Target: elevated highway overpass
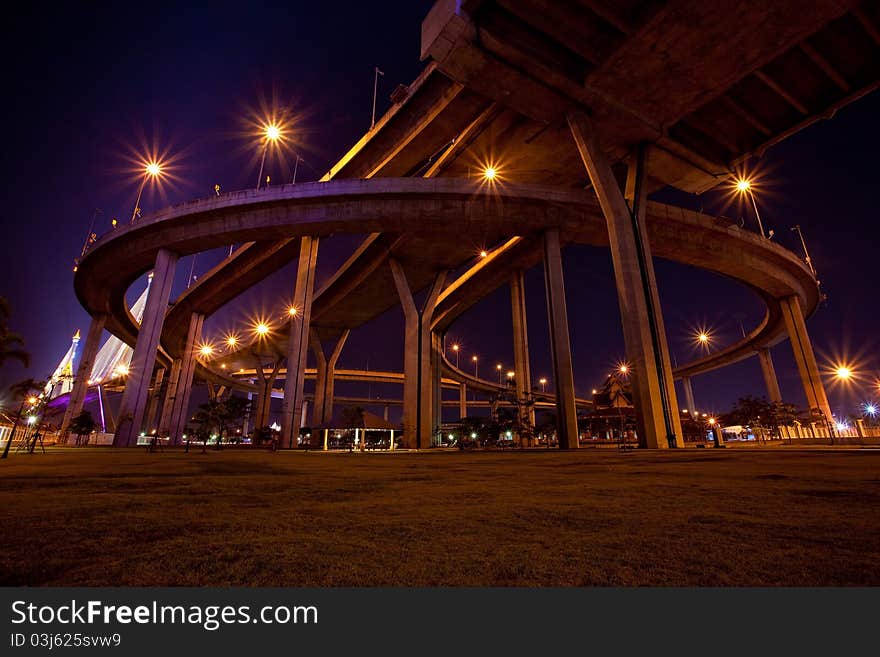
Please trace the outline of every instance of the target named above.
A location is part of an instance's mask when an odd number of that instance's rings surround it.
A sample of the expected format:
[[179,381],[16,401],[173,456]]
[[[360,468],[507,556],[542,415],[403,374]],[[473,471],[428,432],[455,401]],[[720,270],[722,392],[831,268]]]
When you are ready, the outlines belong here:
[[[273,350],[301,364],[310,342],[343,344],[346,333],[424,288],[437,288],[427,328],[420,312],[407,332],[413,342],[431,342],[482,295],[513,279],[498,257],[474,263],[474,248],[492,243],[521,269],[544,261],[549,295],[557,300],[550,313],[562,433],[571,432],[574,409],[566,331],[552,331],[564,323],[558,248],[568,242],[611,246],[629,360],[634,364],[640,435],[657,447],[676,433],[673,376],[686,378],[757,353],[768,363],[767,347],[787,336],[792,340],[809,405],[830,416],[803,321],[818,305],[817,285],[799,258],[766,240],[718,220],[645,202],[646,194],[667,184],[694,193],[727,181],[743,160],[876,88],[880,74],[877,5],[847,1],[703,3],[696,0],[556,3],[527,0],[440,0],[422,26],[423,72],[382,118],[322,179],[322,185],[242,192],[179,206],[101,239],[81,265],[75,283],[78,296],[95,319],[131,344],[141,344],[146,366],[152,348],[166,367],[192,359],[193,317],[205,317],[299,253],[300,272],[309,272],[320,236],[345,231],[368,233],[365,242],[320,291],[297,279],[297,294],[308,312],[295,338],[279,333]],[[671,371],[653,275],[652,253],[729,275],[756,290],[768,307],[763,321],[740,343]],[[162,315],[139,329],[125,309],[124,294],[134,275],[198,250],[245,242],[243,246]],[[409,366],[405,426],[420,426],[415,444],[422,445],[435,421],[418,420],[430,416],[430,370],[465,379],[428,347]],[[294,384],[284,431],[289,437],[302,384]],[[223,373],[196,360],[190,368],[206,379],[223,380]],[[136,411],[150,381],[131,384],[130,398]],[[494,185],[484,185],[479,173],[490,164],[499,172]],[[473,265],[447,288],[445,274]],[[109,286],[106,295],[94,290],[101,282]],[[518,366],[517,383],[528,380]]]

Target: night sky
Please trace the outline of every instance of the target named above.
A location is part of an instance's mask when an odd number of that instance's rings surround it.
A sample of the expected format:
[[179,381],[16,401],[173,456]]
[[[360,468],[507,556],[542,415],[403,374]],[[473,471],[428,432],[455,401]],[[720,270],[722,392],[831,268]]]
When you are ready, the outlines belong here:
[[[374,66],[381,67],[378,115],[389,106],[388,96],[398,83],[409,84],[419,72],[420,25],[433,1],[408,0],[396,2],[260,3],[70,5],[54,9],[17,7],[5,16],[2,48],[7,119],[3,159],[3,238],[0,262],[0,291],[12,304],[11,328],[24,335],[33,359],[29,370],[10,362],[0,372],[2,387],[28,376],[47,378],[68,347],[73,332],[88,328],[88,317],[74,297],[72,268],[94,216],[97,234],[109,231],[111,218],[129,219],[140,180],[131,161],[154,144],[174,158],[175,181],[160,193],[148,186],[141,204],[146,214],[173,203],[209,195],[217,183],[226,192],[255,185],[257,142],[247,137],[247,117],[274,99],[296,112],[302,132],[298,181],[316,180],[369,128]],[[765,228],[776,230],[776,239],[800,254],[799,242],[789,228],[800,223],[829,301],[807,322],[822,367],[841,360],[853,363],[862,380],[848,387],[828,385],[832,409],[839,414],[855,413],[858,403],[877,396],[872,383],[880,373],[876,327],[878,323],[876,173],[880,95],[875,93],[776,146],[750,165],[763,173],[759,204]],[[708,326],[718,347],[730,342],[760,321],[763,306],[752,292],[719,276],[658,260],[657,273],[672,357],[681,364],[699,355],[691,336],[697,326]],[[624,353],[609,252],[594,247],[569,247],[564,254],[577,394],[587,397]],[[512,366],[509,291],[502,288],[471,310],[451,329],[448,340],[463,343],[463,363],[479,353],[481,374],[494,374],[496,363]],[[395,309],[353,333],[341,357],[340,367],[402,370],[402,312]],[[756,358],[694,379],[698,409],[724,412],[741,394],[766,394]],[[293,287],[293,267],[286,267],[206,323],[208,339],[238,324],[252,312],[281,310]],[[526,273],[533,380],[551,375],[541,268]],[[802,406],[805,401],[787,340],[772,350],[784,398]],[[318,286],[352,250],[359,239],[343,235],[321,243]],[[665,190],[655,198],[715,213],[725,204],[720,191],[692,197]],[[191,265],[196,276],[220,260],[221,251],[181,260],[174,295],[184,288]],[[723,212],[754,227],[753,213],[733,205]],[[281,181],[290,170],[273,161],[266,172]],[[368,390],[339,384],[338,394],[366,394]],[[372,390],[368,393],[400,397],[400,390]],[[144,282],[138,282],[129,295],[133,301]]]

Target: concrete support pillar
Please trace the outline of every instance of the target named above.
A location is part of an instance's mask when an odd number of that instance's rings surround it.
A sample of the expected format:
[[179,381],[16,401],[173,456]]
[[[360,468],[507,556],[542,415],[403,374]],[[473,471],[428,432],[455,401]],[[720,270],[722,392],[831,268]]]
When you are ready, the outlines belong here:
[[77,417],[82,411],[95,359],[100,346],[100,341],[107,315],[99,314],[92,317],[77,372],[69,399],[67,408],[63,417],[60,435],[63,439],[67,439],[69,425],[73,418]]
[[631,367],[631,375],[640,445],[652,448],[683,447],[683,440],[668,348],[646,226],[647,182],[647,151],[644,145],[638,148],[631,158],[624,197],[590,121],[585,114],[578,112],[568,115],[568,122],[577,147],[596,193],[607,224],[628,361]]
[[815,413],[821,413],[825,419],[827,427],[831,427],[833,421],[830,407],[816,361],[805,323],[803,311],[798,296],[793,296],[780,300],[785,323],[805,392],[808,408]]
[[312,417],[312,424],[318,426],[328,423],[332,420],[334,407],[335,370],[337,363],[350,332],[346,329],[336,340],[328,358],[325,348],[316,331],[312,330],[310,334],[310,344],[316,359],[316,379],[313,412]]
[[308,409],[309,403],[306,398],[303,402],[301,415],[299,420],[301,428],[302,427],[307,425]]
[[686,407],[692,419],[699,420],[696,416],[696,408],[692,384],[690,377],[682,377],[682,385],[685,395]]
[[202,337],[202,329],[205,316],[200,313],[192,313],[190,320],[185,348],[181,361],[169,423],[170,444],[175,445],[180,444],[182,436],[189,418],[189,407],[194,373]]
[[558,229],[551,229],[545,232],[543,243],[546,298],[547,303],[553,371],[556,391],[557,436],[560,449],[575,449],[579,447],[572,360],[571,355],[560,241]]
[[269,424],[271,407],[272,391],[283,360],[279,355],[272,363],[272,371],[267,375],[263,368],[262,363],[258,357],[256,370],[259,376],[257,383],[259,387],[258,397],[256,401],[254,415],[255,419],[254,426],[254,430],[258,432]]
[[769,348],[758,349],[757,353],[768,394],[768,398],[770,402],[781,402],[782,398],[774,366]]
[[523,401],[532,400],[532,388],[530,372],[527,320],[527,316],[524,293],[524,274],[523,270],[518,270],[512,275],[510,285],[512,312],[515,382],[517,399],[520,403],[519,408],[520,415],[519,420],[521,425],[535,426],[535,414],[533,405],[529,406],[522,405]]
[[459,388],[459,412],[460,418],[466,418],[468,413],[467,404],[467,387],[465,382],[461,382]]
[[297,314],[290,316],[290,333],[287,356],[287,376],[285,384],[279,446],[290,448],[296,446],[303,406],[304,379],[309,341],[310,320],[314,288],[315,271],[319,240],[313,237],[303,236],[301,242],[293,304]]
[[437,273],[430,287],[423,307],[418,309],[404,271],[399,262],[391,258],[390,267],[403,309],[405,320],[404,366],[403,417],[404,432],[401,445],[409,448],[422,449],[430,447],[434,422],[432,415],[433,406],[431,376],[431,355],[432,345],[430,325],[437,300],[446,278],[446,271]]
[[253,412],[253,393],[248,391],[247,396],[248,406],[244,414],[242,432],[243,436],[247,436],[250,430],[250,426],[251,416]]
[[441,382],[442,368],[443,338],[439,333],[431,331],[431,398],[432,402],[431,423],[431,430],[432,440],[436,440],[440,433],[440,429],[442,422],[442,389]]
[[167,249],[160,249],[155,260],[152,283],[149,291],[137,340],[130,363],[126,387],[121,400],[118,424],[113,443],[114,446],[134,446],[143,427],[151,378],[175,272],[178,256]]
[[162,395],[163,384],[165,377],[165,368],[159,367],[156,371],[151,391],[149,403],[145,421],[145,426],[149,432],[156,428],[158,436],[157,412],[159,407],[159,401]]
[[161,412],[158,423],[161,434],[170,436],[170,429],[173,410],[173,405],[177,394],[177,390],[182,363],[182,359],[173,359],[169,375],[166,382]]

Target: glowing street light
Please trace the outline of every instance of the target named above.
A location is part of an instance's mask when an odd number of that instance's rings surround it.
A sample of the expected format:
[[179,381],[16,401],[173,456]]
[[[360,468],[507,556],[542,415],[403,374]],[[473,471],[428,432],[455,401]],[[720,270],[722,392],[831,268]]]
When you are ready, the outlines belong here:
[[870,402],[864,403],[864,413],[874,418],[878,412],[878,408],[876,404]]
[[498,363],[497,365],[496,363],[496,370],[498,371],[499,381],[499,385],[501,385],[502,381],[502,371],[503,369],[502,364]]
[[263,135],[264,145],[257,182],[256,189],[260,189],[266,156],[270,145],[277,143],[283,136],[282,127],[273,122],[271,122],[263,126]]
[[485,258],[488,256],[488,252],[484,249],[479,252],[480,259],[481,258]]
[[254,330],[258,336],[263,337],[267,335],[270,331],[270,327],[264,322],[260,322],[255,325]]
[[629,368],[627,364],[626,365],[625,363],[620,365],[618,369],[619,373],[625,375],[629,372]]
[[226,343],[227,345],[230,349],[234,349],[237,345],[238,343],[238,339],[235,335],[231,335],[226,338]]
[[840,366],[836,368],[835,373],[836,378],[841,381],[848,381],[852,379],[853,373],[850,367],[844,366]]
[[507,372],[508,386],[512,383],[515,376],[515,372],[513,371],[509,371]]
[[543,392],[544,394],[547,381],[547,379],[543,377],[539,379],[539,383],[541,384],[542,390],[542,394]]
[[766,238],[761,219],[756,202],[752,187],[751,180],[741,178],[736,181],[736,190],[741,194],[746,194],[750,197],[757,220],[761,236]]
[[288,309],[288,316],[290,317],[294,317],[298,316],[299,312],[299,310],[294,306],[290,306]]
[[474,364],[474,377],[478,379],[478,358],[477,354],[472,356],[472,361]]
[[199,348],[199,353],[203,358],[207,358],[211,356],[214,351],[214,347],[209,344],[204,344]]
[[452,349],[455,354],[456,358],[456,367],[458,370],[459,366],[460,345],[456,343],[452,345]]
[[161,176],[163,172],[162,165],[158,162],[154,160],[148,162],[144,168],[144,174],[140,184],[136,200],[131,217],[130,223],[134,223],[138,213],[143,190],[148,178],[152,178],[155,179]]
[[483,170],[483,176],[484,180],[489,181],[489,182],[494,181],[497,175],[497,171],[495,167],[489,166]]

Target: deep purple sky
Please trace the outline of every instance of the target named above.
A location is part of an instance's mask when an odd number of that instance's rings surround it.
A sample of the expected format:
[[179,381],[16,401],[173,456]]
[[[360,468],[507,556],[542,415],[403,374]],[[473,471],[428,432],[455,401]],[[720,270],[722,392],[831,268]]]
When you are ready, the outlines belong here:
[[[210,194],[215,182],[227,190],[249,187],[256,177],[255,148],[241,135],[248,111],[273,94],[303,116],[305,135],[298,181],[315,179],[369,127],[374,64],[381,68],[379,112],[396,84],[410,82],[418,73],[420,24],[432,0],[408,0],[382,3],[245,3],[117,5],[94,10],[72,5],[50,10],[17,8],[5,17],[2,45],[7,135],[2,153],[5,182],[0,292],[13,303],[12,328],[23,334],[34,359],[29,370],[9,363],[0,373],[2,387],[26,376],[45,377],[53,370],[75,329],[87,330],[88,318],[73,295],[72,265],[81,248],[95,208],[101,208],[95,227],[99,234],[108,230],[111,217],[130,217],[138,182],[125,159],[153,142],[179,156],[176,185],[162,199],[149,189],[141,205],[148,213],[164,205]],[[829,300],[808,323],[822,366],[845,356],[853,360],[865,377],[862,385],[829,388],[833,410],[845,414],[874,394],[870,384],[880,372],[876,262],[878,251],[876,207],[879,95],[875,93],[769,151],[756,165],[766,172],[760,204],[765,227],[775,229],[780,242],[801,252],[789,226],[801,224]],[[566,280],[578,394],[587,396],[624,352],[608,251],[573,246],[565,252]],[[761,305],[750,291],[716,276],[658,260],[657,269],[669,340],[679,364],[697,355],[689,335],[699,323],[711,328],[719,346],[736,338],[742,317],[747,330],[760,319]],[[464,316],[449,335],[465,344],[464,358],[480,354],[481,374],[512,362],[508,290],[501,289]],[[396,309],[354,333],[342,356],[341,367],[402,368],[400,312]],[[742,394],[765,394],[755,359],[695,379],[698,408],[721,412]],[[292,269],[286,268],[208,324],[209,338],[253,310],[279,308],[292,288]],[[526,275],[533,377],[550,376],[542,273],[536,268]],[[772,350],[784,396],[798,405],[804,400],[787,341]],[[325,277],[347,255],[357,240],[341,236],[322,243],[320,276]],[[711,211],[718,209],[721,194],[714,192],[697,197],[663,193],[657,198]],[[177,290],[184,286],[192,260],[186,257],[179,265]],[[197,275],[219,259],[216,252],[196,259]],[[279,180],[283,171],[275,165],[268,171]],[[733,206],[725,214],[737,218],[742,211]],[[378,393],[399,397],[400,391],[382,390]],[[366,393],[342,386],[340,393]],[[743,210],[748,226],[754,216]]]

